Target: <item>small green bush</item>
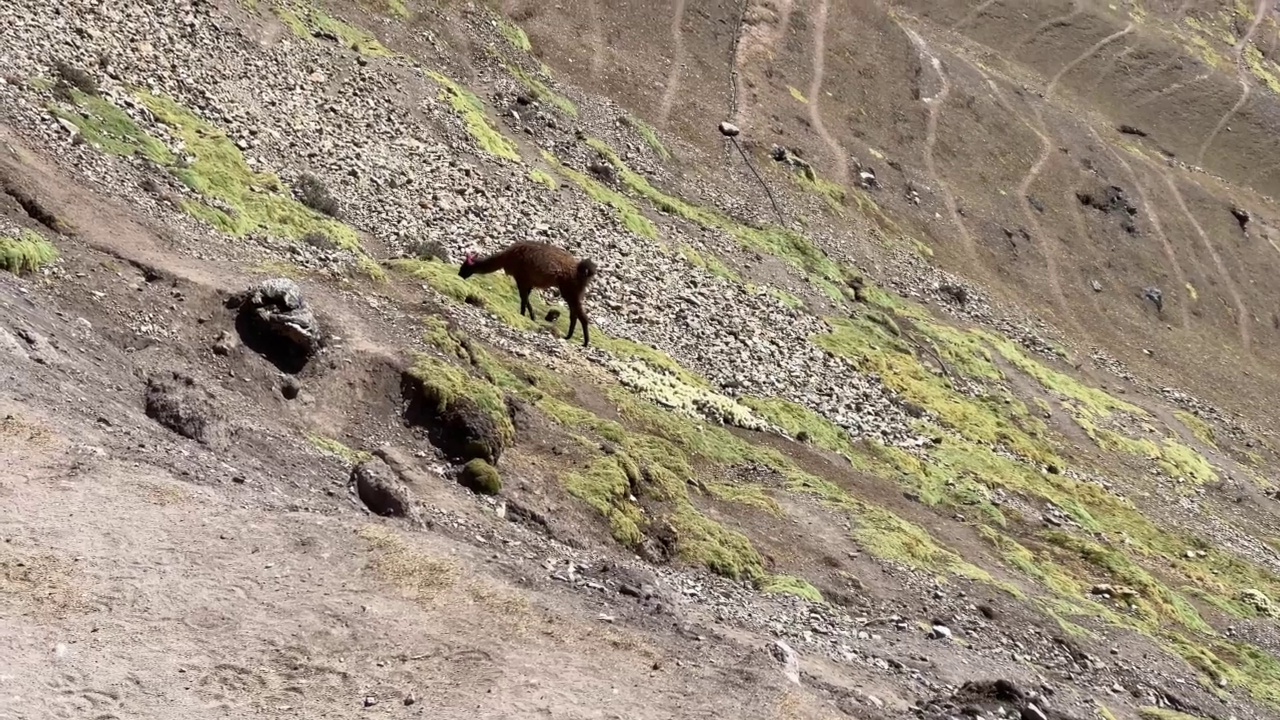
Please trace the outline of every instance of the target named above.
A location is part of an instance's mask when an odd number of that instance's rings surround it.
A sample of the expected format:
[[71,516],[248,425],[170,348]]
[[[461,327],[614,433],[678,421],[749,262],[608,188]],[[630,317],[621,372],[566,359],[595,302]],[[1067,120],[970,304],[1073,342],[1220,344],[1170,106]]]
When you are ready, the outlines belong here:
[[0,269],[16,275],[32,272],[57,259],[59,255],[57,248],[34,231],[24,231],[18,238],[0,237]]
[[482,459],[477,458],[465,463],[459,476],[459,483],[474,492],[486,495],[496,495],[502,490],[502,483],[498,471],[489,463]]

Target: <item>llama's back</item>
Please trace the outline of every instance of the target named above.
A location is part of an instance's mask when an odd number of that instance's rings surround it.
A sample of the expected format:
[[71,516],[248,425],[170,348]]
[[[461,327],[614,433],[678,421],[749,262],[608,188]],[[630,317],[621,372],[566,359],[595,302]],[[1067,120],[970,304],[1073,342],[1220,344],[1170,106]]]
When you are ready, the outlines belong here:
[[511,245],[508,263],[509,274],[521,275],[526,282],[539,287],[549,287],[561,285],[565,280],[574,278],[577,271],[578,260],[572,254],[560,247],[547,243],[532,241],[521,241]]

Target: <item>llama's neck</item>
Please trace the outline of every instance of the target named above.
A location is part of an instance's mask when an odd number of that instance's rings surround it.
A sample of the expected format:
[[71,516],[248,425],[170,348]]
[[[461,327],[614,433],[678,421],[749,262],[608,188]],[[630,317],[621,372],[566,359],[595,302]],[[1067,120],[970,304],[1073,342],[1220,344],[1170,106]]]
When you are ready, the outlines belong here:
[[470,265],[472,272],[482,274],[488,274],[504,268],[507,257],[506,251],[502,251],[485,257],[474,260]]

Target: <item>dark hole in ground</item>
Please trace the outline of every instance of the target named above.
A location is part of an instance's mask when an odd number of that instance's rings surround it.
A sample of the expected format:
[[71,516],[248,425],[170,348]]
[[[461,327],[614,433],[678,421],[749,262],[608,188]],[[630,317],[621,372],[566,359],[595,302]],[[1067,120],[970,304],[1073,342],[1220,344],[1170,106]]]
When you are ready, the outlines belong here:
[[20,188],[7,176],[0,175],[0,189],[14,200],[31,219],[56,233],[63,234],[70,234],[67,226],[39,202],[37,198]]
[[463,396],[451,397],[442,408],[435,390],[411,372],[406,371],[401,373],[401,392],[405,405],[402,417],[408,426],[424,429],[432,445],[437,448],[451,461],[461,463],[477,458],[496,464],[505,447],[505,441],[495,421],[470,398]]
[[300,373],[306,366],[312,355],[312,349],[280,333],[255,316],[253,309],[246,306],[237,313],[235,321],[236,331],[244,345],[265,358],[282,372],[292,375]]

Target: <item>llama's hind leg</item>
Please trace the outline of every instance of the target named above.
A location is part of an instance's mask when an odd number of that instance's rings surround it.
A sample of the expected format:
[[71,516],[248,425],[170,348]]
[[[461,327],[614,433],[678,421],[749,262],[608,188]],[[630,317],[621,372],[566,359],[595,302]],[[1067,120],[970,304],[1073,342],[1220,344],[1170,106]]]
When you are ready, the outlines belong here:
[[570,327],[566,340],[572,337],[575,321],[581,321],[583,339],[583,346],[587,347],[589,343],[588,319],[581,302],[581,298],[571,295],[566,298],[570,311]]
[[520,313],[523,317],[526,309],[531,320],[537,321],[529,299],[533,287],[521,285],[518,288],[520,296]]

